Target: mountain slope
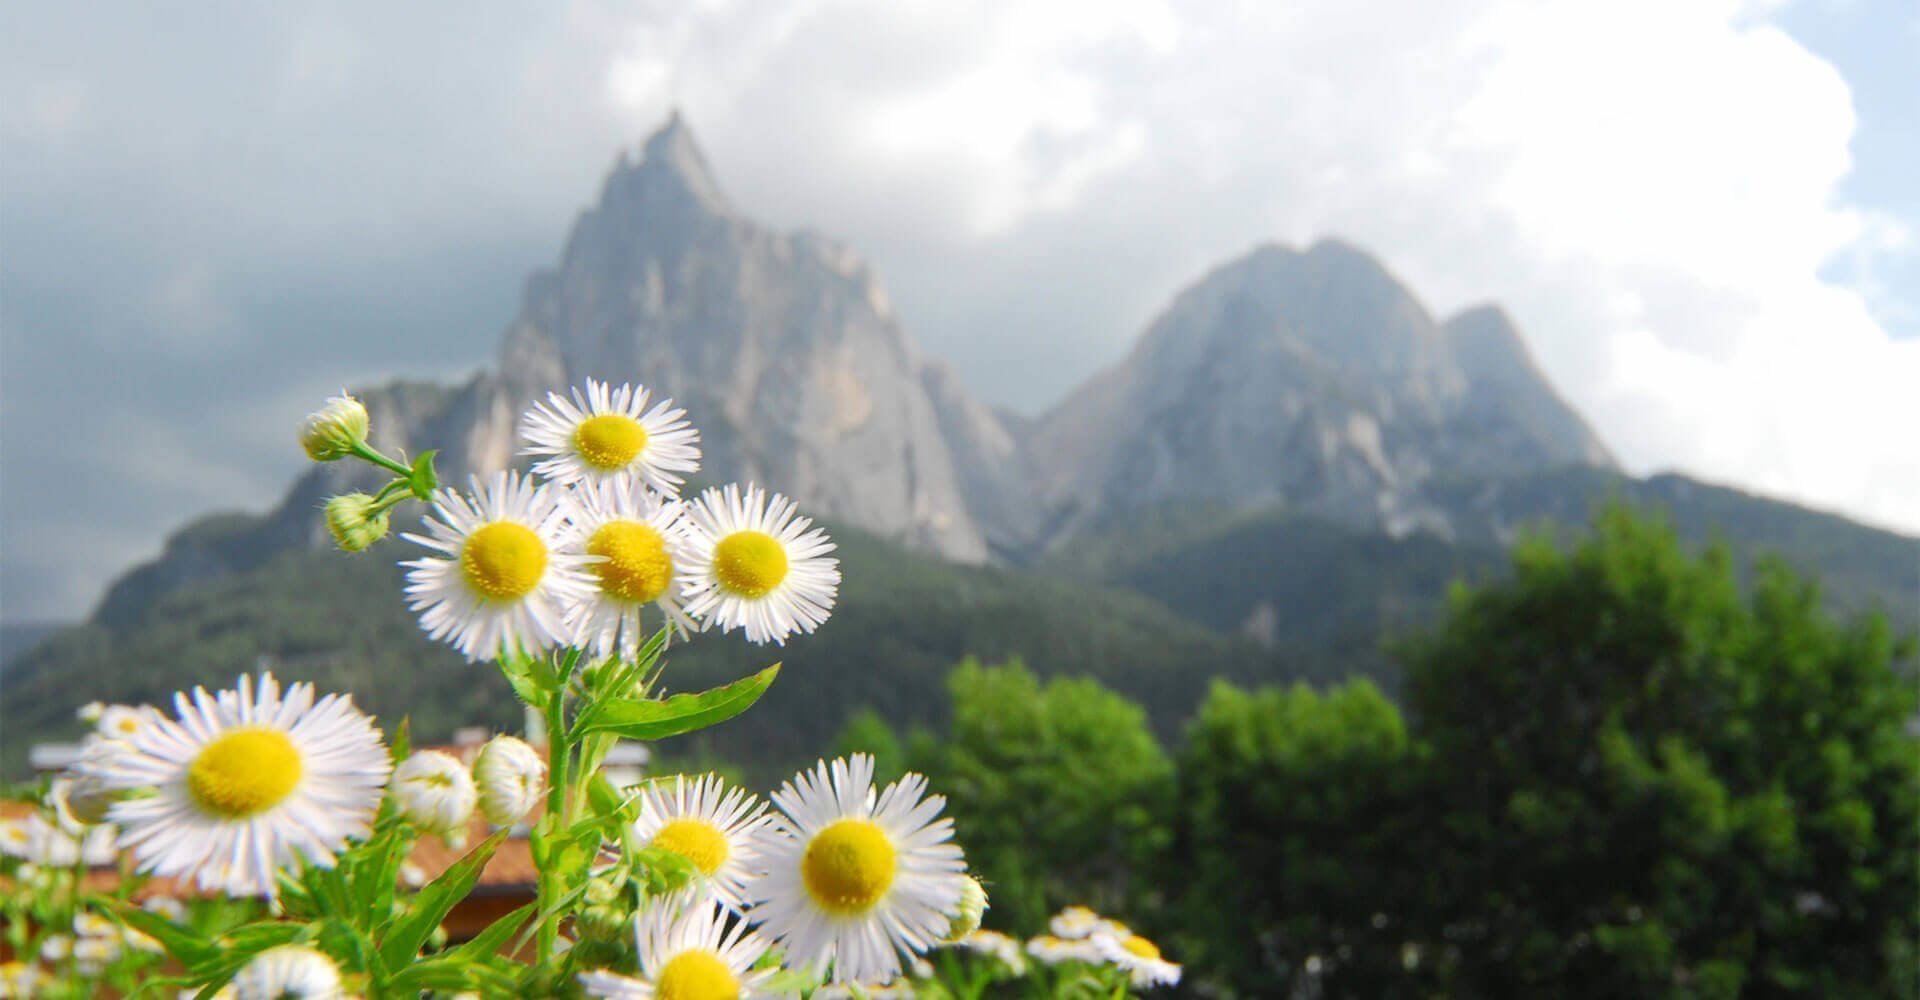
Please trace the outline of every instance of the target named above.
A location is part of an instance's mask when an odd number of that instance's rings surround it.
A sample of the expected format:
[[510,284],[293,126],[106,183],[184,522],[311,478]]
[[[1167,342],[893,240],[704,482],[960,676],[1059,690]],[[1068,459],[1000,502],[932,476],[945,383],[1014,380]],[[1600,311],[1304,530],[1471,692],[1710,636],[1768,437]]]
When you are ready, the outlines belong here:
[[1132,589],[1201,624],[1283,648],[1308,649],[1362,672],[1390,678],[1393,672],[1381,651],[1382,641],[1432,620],[1455,580],[1483,579],[1506,571],[1505,549],[1521,529],[1579,530],[1602,504],[1620,502],[1664,519],[1692,544],[1726,543],[1743,570],[1762,557],[1778,557],[1821,583],[1829,605],[1839,613],[1883,612],[1901,628],[1920,627],[1920,541],[1865,527],[1840,518],[1673,475],[1641,480],[1590,466],[1570,466],[1507,479],[1435,482],[1430,494],[1456,532],[1450,540],[1421,531],[1400,538],[1281,508],[1235,512],[1210,504],[1169,505],[1110,517],[1054,550],[1035,567],[1042,572]]
[[1041,482],[1043,497],[1063,511],[1063,535],[1111,513],[1178,500],[1216,500],[1232,508],[1286,507],[1397,535],[1422,527],[1444,533],[1447,527],[1425,491],[1434,475],[1500,476],[1570,463],[1613,467],[1605,447],[1541,377],[1511,327],[1496,310],[1475,310],[1442,326],[1372,257],[1337,241],[1322,241],[1304,253],[1269,245],[1219,268],[1185,291],[1153,322],[1125,362],[1096,376],[1042,418],[1031,435],[1034,452],[1052,457]]
[[[747,717],[702,739],[706,748],[743,763],[784,767],[825,749],[852,710],[871,704],[899,725],[935,721],[947,671],[965,656],[1022,657],[1039,672],[1093,675],[1151,706],[1156,729],[1169,738],[1206,689],[1200,678],[1225,675],[1247,683],[1308,677],[1309,665],[1187,622],[1137,594],[1003,569],[959,566],[843,526],[832,526],[846,579],[833,617],[819,632],[778,647],[752,647],[735,635],[701,637],[673,648],[666,681],[671,690],[696,690],[734,679],[777,660],[787,664],[778,683]],[[225,685],[240,673],[268,665],[283,679],[310,679],[326,690],[346,691],[391,725],[406,710],[422,738],[443,740],[459,724],[517,728],[521,721],[513,696],[492,664],[467,664],[447,647],[427,641],[403,603],[399,559],[412,547],[385,541],[363,555],[291,547],[273,554],[251,569],[173,588],[128,622],[90,624],[61,632],[12,663],[0,692],[0,774],[17,775],[32,741],[78,736],[73,710],[85,700],[157,701],[196,684]],[[198,523],[183,535],[241,537],[257,525],[227,515]]]

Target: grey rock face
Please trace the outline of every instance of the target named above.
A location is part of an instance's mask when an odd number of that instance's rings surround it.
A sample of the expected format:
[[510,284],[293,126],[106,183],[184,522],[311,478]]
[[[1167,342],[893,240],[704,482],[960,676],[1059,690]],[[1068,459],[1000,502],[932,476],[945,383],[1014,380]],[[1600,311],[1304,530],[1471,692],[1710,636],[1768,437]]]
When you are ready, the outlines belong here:
[[[1124,363],[1096,376],[1037,421],[995,412],[971,395],[947,366],[923,356],[899,323],[871,269],[847,248],[817,234],[772,232],[736,212],[684,123],[676,116],[647,140],[637,161],[621,155],[596,204],[578,217],[557,267],[529,277],[520,314],[506,328],[495,369],[454,388],[400,382],[362,392],[381,448],[410,455],[436,447],[444,483],[518,464],[516,422],[531,402],[585,381],[639,382],[683,405],[703,436],[705,481],[751,480],[793,496],[805,510],[960,562],[1023,561],[1038,549],[1112,513],[1174,501],[1293,507],[1400,534],[1424,527],[1447,536],[1454,528],[1428,487],[1443,478],[1491,477],[1573,463],[1612,468],[1607,451],[1538,373],[1505,315],[1482,307],[1440,324],[1366,253],[1330,240],[1303,252],[1268,245],[1217,269],[1174,299]],[[100,605],[103,618],[130,619],[168,588],[245,568],[286,547],[330,545],[318,513],[327,496],[380,485],[380,475],[356,462],[313,467],[268,517],[181,536],[161,559],[122,578]]]
[[[980,520],[1023,507],[1001,492],[1024,487],[1019,477],[996,476],[986,464],[1005,458],[1007,437],[991,414],[918,353],[868,266],[843,246],[813,234],[777,234],[733,213],[684,125],[677,117],[649,140],[638,163],[616,166],[598,204],[578,220],[558,269],[530,280],[523,313],[510,330],[502,354],[500,391],[513,412],[547,391],[594,379],[641,382],[675,399],[702,430],[708,477],[756,481],[792,495],[813,515],[848,521],[880,534],[966,563],[986,560],[989,535],[1006,533]],[[947,431],[954,432],[965,457],[958,457]]]
[[1304,253],[1268,245],[1214,271],[1177,297],[1122,364],[1095,377],[1040,420],[1032,433],[1034,451],[1054,457],[1040,472],[1039,488],[1048,505],[1061,512],[1060,535],[1107,513],[1179,500],[1223,501],[1238,507],[1287,506],[1401,534],[1421,527],[1447,535],[1446,517],[1425,495],[1434,477],[1494,476],[1570,463],[1613,466],[1605,448],[1537,372],[1513,329],[1496,310],[1474,310],[1442,326],[1370,256],[1339,242],[1323,241]]

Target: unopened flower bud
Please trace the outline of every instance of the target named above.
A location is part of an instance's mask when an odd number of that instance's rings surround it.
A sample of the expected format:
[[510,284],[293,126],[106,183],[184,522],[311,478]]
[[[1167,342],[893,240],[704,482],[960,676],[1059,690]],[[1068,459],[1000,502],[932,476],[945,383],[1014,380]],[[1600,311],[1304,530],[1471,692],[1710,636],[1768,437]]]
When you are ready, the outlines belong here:
[[582,907],[576,912],[575,925],[583,940],[611,942],[629,939],[632,931],[633,899],[627,887],[628,879],[624,870],[614,866],[594,876],[589,880],[582,895]]
[[451,842],[464,839],[465,826],[475,807],[476,791],[471,776],[459,760],[444,752],[428,750],[413,753],[392,772],[391,785],[400,814],[422,831],[439,835]]
[[479,806],[489,822],[497,826],[510,826],[519,821],[538,804],[545,789],[546,763],[529,744],[512,736],[501,735],[495,737],[483,746],[475,761],[473,775],[478,788]]
[[364,406],[355,398],[344,393],[328,399],[322,408],[309,414],[302,425],[300,439],[307,454],[315,461],[333,461],[352,453],[355,447],[364,443],[369,432],[369,415]]
[[358,492],[332,497],[324,506],[324,520],[327,528],[338,546],[345,552],[361,552],[386,535],[389,525],[388,512],[374,510],[375,499],[367,494]]
[[979,929],[985,912],[989,905],[988,898],[983,886],[972,876],[966,876],[957,912],[951,919],[945,943],[957,943]]

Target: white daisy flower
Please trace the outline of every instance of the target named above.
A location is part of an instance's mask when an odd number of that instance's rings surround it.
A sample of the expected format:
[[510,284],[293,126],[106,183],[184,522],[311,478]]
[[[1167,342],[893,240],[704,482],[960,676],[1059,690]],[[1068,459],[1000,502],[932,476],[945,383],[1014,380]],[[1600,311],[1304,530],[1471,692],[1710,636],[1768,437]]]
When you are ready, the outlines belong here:
[[973,952],[991,956],[1005,966],[1016,976],[1023,976],[1027,968],[1026,957],[1023,953],[1021,943],[1003,933],[988,929],[980,929],[960,940],[958,946]]
[[394,769],[389,786],[401,815],[421,831],[438,835],[454,846],[464,841],[466,826],[476,806],[477,792],[471,775],[463,763],[447,753],[433,750],[416,751]]
[[585,557],[561,550],[562,510],[551,488],[502,470],[484,484],[476,476],[471,498],[446,488],[435,494],[435,516],[425,519],[426,535],[406,534],[402,537],[442,554],[404,562],[409,569],[406,593],[430,638],[447,641],[472,661],[500,656],[503,650],[517,649],[531,655],[573,641],[565,623],[565,607],[588,596],[593,586],[584,569]]
[[638,979],[599,970],[579,975],[578,980],[589,996],[619,1000],[689,1000],[693,998],[745,998],[760,995],[756,990],[777,971],[773,968],[752,970],[770,944],[738,919],[730,922],[725,910],[713,902],[700,902],[677,912],[674,906],[656,906],[634,920],[640,966]]
[[328,956],[309,946],[288,944],[266,949],[250,960],[231,981],[237,1000],[340,1000],[344,995],[340,971]]
[[838,561],[828,555],[836,546],[806,517],[797,517],[793,501],[749,485],[745,493],[731,483],[723,489],[710,489],[686,508],[688,552],[682,564],[687,613],[727,630],[743,627],[750,643],[781,643],[793,632],[812,632],[830,613],[840,580]]
[[240,676],[236,690],[174,695],[176,719],[162,718],[135,735],[130,751],[108,758],[96,776],[106,788],[153,791],[112,805],[107,816],[122,829],[120,846],[131,851],[144,872],[197,881],[202,888],[237,895],[275,895],[277,870],[304,862],[329,867],[348,840],[367,836],[391,768],[379,730],[345,695],[329,695],[316,702],[312,685],[298,682],[284,691],[269,672],[258,679]]
[[631,830],[640,845],[662,848],[684,856],[702,873],[702,886],[723,906],[736,912],[744,906],[743,890],[759,870],[759,834],[769,821],[762,801],[738,788],[729,788],[717,775],[709,774],[690,780],[682,774],[648,783],[638,795],[639,814]]
[[40,987],[47,979],[46,974],[37,966],[15,959],[0,964],[0,996],[26,998],[35,996]]
[[547,763],[537,750],[518,738],[503,734],[496,736],[480,749],[473,766],[473,776],[478,787],[478,806],[493,826],[510,827],[519,822],[541,802],[546,790]]
[[73,833],[35,811],[18,821],[0,821],[0,853],[19,858],[32,865],[54,868],[68,868],[82,864],[91,867],[113,863],[116,856],[114,847],[115,829],[107,825],[86,826]]
[[1160,985],[1176,985],[1181,978],[1181,966],[1165,960],[1157,946],[1146,938],[1136,934],[1115,935],[1106,933],[1098,933],[1091,939],[1100,950],[1101,959],[1128,971],[1133,985],[1142,988]]
[[1053,936],[1068,940],[1085,939],[1102,930],[1126,932],[1126,928],[1108,920],[1086,906],[1074,905],[1065,908],[1050,919],[1049,928]]
[[103,738],[122,741],[128,740],[142,728],[160,717],[158,710],[147,705],[135,706],[114,704],[103,707],[96,722],[96,732]]
[[875,794],[872,756],[856,753],[797,776],[771,796],[787,821],[763,834],[761,849],[767,874],[755,883],[759,897],[748,916],[786,948],[788,965],[823,970],[830,964],[832,981],[883,985],[901,973],[901,951],[920,954],[945,937],[959,909],[966,882],[961,848],[952,842],[952,820],[938,816],[946,801],[940,796],[925,796],[926,778],[912,773]]
[[660,493],[676,497],[684,475],[698,471],[701,454],[698,433],[684,418],[685,413],[666,398],[648,409],[649,391],[644,387],[625,383],[615,390],[607,384],[588,378],[585,393],[573,388],[571,402],[557,393],[550,393],[546,404],[536,402],[522,419],[520,433],[526,444],[521,454],[545,457],[534,465],[534,473],[561,484],[603,479],[629,471]]
[[1031,939],[1026,944],[1027,953],[1045,964],[1054,965],[1069,962],[1096,964],[1105,960],[1104,953],[1099,944],[1090,938],[1066,939],[1047,933]]
[[617,652],[630,657],[646,638],[641,611],[651,605],[684,636],[701,628],[681,607],[676,559],[683,557],[686,547],[681,519],[683,503],[658,496],[637,477],[625,474],[598,481],[588,480],[576,485],[568,494],[566,549],[594,560],[587,568],[596,585],[590,597],[569,608],[569,630],[589,642],[602,659]]

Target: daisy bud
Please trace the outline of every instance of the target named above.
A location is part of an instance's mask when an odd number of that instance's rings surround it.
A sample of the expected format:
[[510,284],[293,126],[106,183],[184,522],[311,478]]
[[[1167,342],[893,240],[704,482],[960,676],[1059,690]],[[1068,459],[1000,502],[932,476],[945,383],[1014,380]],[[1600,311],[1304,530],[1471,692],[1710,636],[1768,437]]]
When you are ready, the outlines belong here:
[[979,929],[985,912],[989,906],[987,894],[980,882],[974,876],[967,876],[958,906],[958,910],[951,920],[946,938],[943,943],[952,944],[958,943]]
[[369,416],[364,406],[355,398],[344,393],[328,399],[323,407],[307,416],[300,431],[300,440],[307,454],[315,461],[334,461],[351,453],[355,447],[364,443],[369,431]]
[[422,831],[439,835],[450,843],[463,838],[465,826],[475,807],[476,791],[471,776],[459,760],[444,752],[428,750],[413,753],[393,771],[391,785],[399,813]]
[[105,709],[105,704],[99,701],[93,701],[81,706],[76,712],[76,717],[80,720],[90,724],[95,723],[100,719]]
[[546,763],[530,745],[512,736],[502,735],[495,737],[483,746],[475,761],[473,775],[478,786],[479,806],[489,822],[497,826],[510,826],[519,821],[538,804],[545,789]]
[[367,494],[357,492],[330,498],[324,506],[324,519],[327,529],[340,549],[349,552],[363,551],[387,534],[389,519],[387,511],[375,511],[375,499]]
[[266,949],[250,960],[233,979],[232,983],[237,1000],[276,1000],[283,997],[338,997],[343,995],[341,977],[337,967],[326,955],[308,946],[288,944]]

